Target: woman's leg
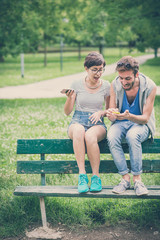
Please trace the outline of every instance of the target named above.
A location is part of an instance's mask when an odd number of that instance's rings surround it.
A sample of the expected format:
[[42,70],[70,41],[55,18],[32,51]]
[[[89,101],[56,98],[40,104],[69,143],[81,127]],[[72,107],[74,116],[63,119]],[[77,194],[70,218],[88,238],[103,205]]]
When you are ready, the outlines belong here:
[[74,151],[78,166],[79,170],[79,174],[84,174],[86,173],[85,168],[85,141],[84,143],[85,135],[85,130],[83,126],[81,124],[75,123],[76,124],[71,124],[68,131],[69,136],[73,141],[73,147]]
[[93,175],[99,176],[99,172],[100,158],[100,152],[98,144],[99,141],[103,140],[106,136],[106,132],[105,128],[99,125],[97,125],[88,129],[85,134],[85,140],[87,148],[87,153],[91,166]]

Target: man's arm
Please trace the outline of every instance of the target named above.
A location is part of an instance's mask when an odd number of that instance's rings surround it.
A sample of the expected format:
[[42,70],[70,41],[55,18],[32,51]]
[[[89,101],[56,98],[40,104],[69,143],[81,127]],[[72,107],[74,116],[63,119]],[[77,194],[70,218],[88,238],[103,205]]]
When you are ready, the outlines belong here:
[[110,121],[114,122],[117,118],[117,115],[112,112],[117,112],[118,110],[116,104],[116,95],[114,91],[113,84],[111,83],[110,91],[110,95],[109,110],[108,108],[107,113],[106,115]]
[[130,111],[126,110],[124,113],[117,115],[117,119],[119,120],[123,120],[126,119],[139,124],[146,124],[148,122],[153,109],[154,103],[155,98],[156,94],[157,87],[155,86],[152,90],[146,101],[146,102],[143,107],[143,111],[142,115],[135,115],[128,112]]
[[113,84],[114,83],[111,83],[110,92],[110,99],[109,108],[117,108],[116,103],[116,95],[114,91]]

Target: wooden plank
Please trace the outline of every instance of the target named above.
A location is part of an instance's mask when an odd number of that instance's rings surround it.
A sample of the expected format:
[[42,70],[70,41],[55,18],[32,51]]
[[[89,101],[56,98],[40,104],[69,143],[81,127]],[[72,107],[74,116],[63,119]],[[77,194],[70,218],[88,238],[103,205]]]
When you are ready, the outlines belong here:
[[[20,174],[55,174],[59,173],[68,174],[77,174],[79,173],[77,163],[76,161],[71,161],[68,160],[64,161],[17,161],[17,173]],[[147,173],[152,172],[160,172],[160,160],[143,160],[143,172]],[[101,160],[100,165],[100,173],[117,173],[117,169],[115,165],[113,160]],[[86,159],[85,164],[86,172],[88,173],[92,173],[90,162]],[[127,160],[127,164],[130,170],[130,162],[131,161]]]
[[17,141],[17,154],[54,154],[54,153],[58,154],[62,154],[64,153],[69,154],[73,153],[73,149],[72,140],[68,139],[21,139]]
[[88,193],[79,194],[77,190],[77,186],[19,186],[14,190],[14,195],[19,196],[33,196],[46,197],[44,196],[53,197],[73,197],[92,198],[123,198],[152,199],[160,199],[160,186],[156,186],[148,187],[149,193],[150,194],[139,197],[135,195],[135,191],[132,188],[128,190],[124,193],[119,195],[112,193],[112,188],[114,187],[108,186],[103,186],[103,188],[101,192],[95,193],[88,192]]
[[[73,152],[73,147],[72,140],[68,139],[21,139],[17,140],[17,154],[72,154]],[[142,145],[143,151],[143,153],[160,153],[160,139],[154,139],[154,142],[151,141],[151,139],[146,140]],[[107,142],[107,140],[104,140],[99,143],[100,151],[102,153],[106,153],[106,154],[110,153],[109,148]],[[125,153],[128,153],[128,145],[125,143],[123,143],[123,149]]]
[[47,227],[47,220],[46,215],[45,204],[44,197],[40,197],[40,205],[41,213],[42,223],[43,227]]

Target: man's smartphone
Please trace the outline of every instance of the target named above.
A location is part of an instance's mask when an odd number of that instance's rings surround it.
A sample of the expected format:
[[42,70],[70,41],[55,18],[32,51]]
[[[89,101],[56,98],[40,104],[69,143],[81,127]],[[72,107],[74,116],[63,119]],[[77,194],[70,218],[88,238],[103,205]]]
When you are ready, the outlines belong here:
[[69,91],[75,91],[72,89],[62,89],[61,92],[63,94],[65,94]]

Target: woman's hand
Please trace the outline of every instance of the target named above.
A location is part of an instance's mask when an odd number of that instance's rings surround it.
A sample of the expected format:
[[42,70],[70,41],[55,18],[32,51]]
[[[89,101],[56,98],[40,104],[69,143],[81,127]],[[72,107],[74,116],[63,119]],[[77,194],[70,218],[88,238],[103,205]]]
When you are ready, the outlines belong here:
[[101,117],[102,115],[102,111],[99,111],[94,113],[88,118],[90,119],[92,124],[96,124],[98,121],[102,122]]
[[74,94],[74,90],[71,90],[71,89],[67,91],[66,95],[68,98],[72,98],[73,94]]

